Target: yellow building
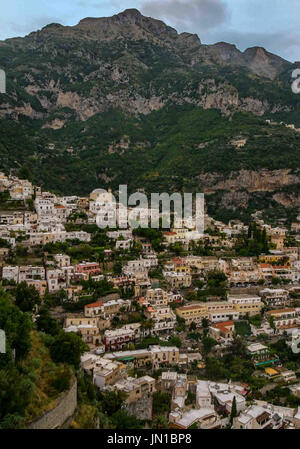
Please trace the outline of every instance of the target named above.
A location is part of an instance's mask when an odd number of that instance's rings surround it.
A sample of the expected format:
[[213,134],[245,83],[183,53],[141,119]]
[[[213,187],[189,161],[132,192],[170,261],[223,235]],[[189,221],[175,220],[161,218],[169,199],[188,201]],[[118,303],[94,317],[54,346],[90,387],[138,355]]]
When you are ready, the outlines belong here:
[[278,264],[280,263],[281,265],[290,266],[290,257],[286,255],[281,253],[279,254],[273,254],[263,255],[259,256],[259,262],[261,263],[274,264]]
[[183,273],[190,274],[190,267],[184,259],[180,258],[174,258],[173,261],[174,267],[174,271],[177,273]]
[[285,235],[283,234],[275,234],[271,235],[271,243],[275,245],[276,245],[276,249],[283,249],[284,247]]
[[254,295],[240,294],[234,295],[228,295],[228,302],[232,304],[237,312],[238,312],[240,316],[248,315],[253,316],[259,314],[264,306],[264,304],[259,296]]
[[180,307],[176,309],[176,313],[179,317],[184,319],[186,324],[189,325],[194,322],[197,326],[202,324],[202,319],[207,317],[207,311],[206,306],[205,304],[201,304],[197,303],[199,304],[193,304]]
[[275,378],[280,376],[280,373],[276,370],[274,368],[268,367],[266,369],[265,367],[265,372],[270,379]]

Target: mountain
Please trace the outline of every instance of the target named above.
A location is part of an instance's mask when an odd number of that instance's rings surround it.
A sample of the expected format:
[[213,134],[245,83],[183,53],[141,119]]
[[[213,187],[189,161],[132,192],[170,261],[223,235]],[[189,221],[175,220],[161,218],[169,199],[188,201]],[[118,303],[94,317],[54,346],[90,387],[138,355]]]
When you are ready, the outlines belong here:
[[159,20],[146,17],[133,8],[111,17],[82,19],[76,26],[69,27],[54,23],[23,38],[13,38],[0,42],[0,65],[7,73],[7,94],[0,95],[0,158],[2,168],[29,176],[37,183],[60,192],[84,194],[96,187],[117,187],[119,183],[127,183],[131,189],[142,188],[146,191],[183,190],[204,191],[207,195],[207,203],[212,213],[224,218],[246,216],[255,209],[267,209],[270,216],[278,214],[291,219],[300,203],[298,188],[300,176],[299,133],[291,128],[266,123],[266,119],[293,124],[300,127],[300,98],[291,91],[292,72],[300,63],[293,64],[257,46],[241,52],[233,45],[223,42],[205,46],[196,34],[178,32]]

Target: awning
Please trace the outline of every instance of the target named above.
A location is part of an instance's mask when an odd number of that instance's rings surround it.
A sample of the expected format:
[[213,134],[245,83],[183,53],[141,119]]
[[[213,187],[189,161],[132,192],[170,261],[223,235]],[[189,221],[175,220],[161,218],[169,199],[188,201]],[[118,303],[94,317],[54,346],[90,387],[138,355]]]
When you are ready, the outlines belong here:
[[130,356],[126,357],[122,357],[117,359],[117,360],[126,362],[133,361],[134,359],[134,357]]

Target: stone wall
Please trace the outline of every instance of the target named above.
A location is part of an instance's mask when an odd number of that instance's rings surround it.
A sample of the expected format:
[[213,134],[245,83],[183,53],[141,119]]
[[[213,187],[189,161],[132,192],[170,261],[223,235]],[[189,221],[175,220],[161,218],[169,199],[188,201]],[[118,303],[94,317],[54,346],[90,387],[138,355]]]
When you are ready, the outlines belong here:
[[134,415],[139,419],[144,420],[151,420],[152,418],[152,396],[149,394],[144,394],[141,398],[134,402],[130,404],[127,404],[127,410],[129,414]]
[[77,405],[77,381],[75,376],[70,389],[62,394],[57,401],[55,408],[46,412],[46,413],[39,418],[32,422],[28,427],[30,429],[53,429],[62,427],[65,422],[73,415],[76,409]]

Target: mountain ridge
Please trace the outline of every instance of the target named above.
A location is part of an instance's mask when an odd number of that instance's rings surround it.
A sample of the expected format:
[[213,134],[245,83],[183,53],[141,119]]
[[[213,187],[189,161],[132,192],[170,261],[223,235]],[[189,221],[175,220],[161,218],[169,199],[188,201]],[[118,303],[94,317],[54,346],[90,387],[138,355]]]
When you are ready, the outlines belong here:
[[[70,193],[72,189],[83,194],[92,189],[127,182],[132,189],[145,187],[146,191],[200,189],[210,195],[212,207],[234,211],[257,208],[259,204],[268,203],[275,207],[291,208],[299,204],[298,183],[299,132],[280,125],[267,125],[266,119],[278,122],[293,123],[300,129],[300,98],[291,91],[291,75],[295,65],[259,47],[253,47],[241,52],[235,45],[222,42],[211,45],[203,45],[196,34],[179,33],[161,21],[144,16],[136,10],[128,10],[109,18],[85,18],[73,27],[51,24],[23,38],[12,38],[0,43],[0,67],[5,68],[7,75],[7,94],[0,95],[0,155],[3,169],[18,173],[20,166],[27,168],[36,182],[44,187]],[[245,145],[240,147],[234,142],[245,141]],[[54,144],[54,149],[49,150],[49,144]],[[263,182],[256,181],[262,176]]]

